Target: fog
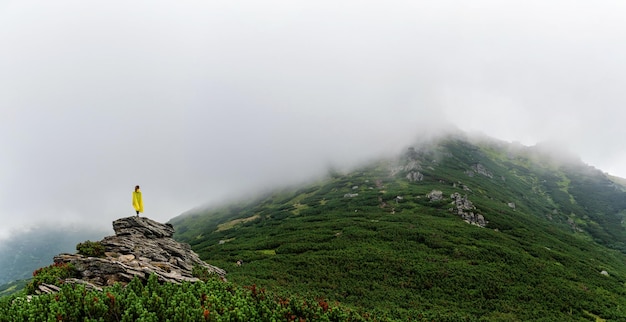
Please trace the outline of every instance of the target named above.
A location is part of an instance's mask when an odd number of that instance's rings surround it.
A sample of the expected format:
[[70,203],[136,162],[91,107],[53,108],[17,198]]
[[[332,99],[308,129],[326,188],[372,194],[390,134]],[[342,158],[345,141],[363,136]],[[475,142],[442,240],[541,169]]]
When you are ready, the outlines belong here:
[[329,167],[347,167],[376,156],[398,153],[424,132],[435,133],[454,128],[530,145],[547,140],[557,142],[586,162],[611,174],[626,177],[625,127],[626,43],[626,3],[619,1],[262,1],[0,1],[0,221],[0,237],[38,225],[86,225],[109,228],[113,219],[133,215],[131,192],[135,185],[142,186],[146,216],[164,222],[193,207],[216,203],[255,191],[306,180],[325,173]]

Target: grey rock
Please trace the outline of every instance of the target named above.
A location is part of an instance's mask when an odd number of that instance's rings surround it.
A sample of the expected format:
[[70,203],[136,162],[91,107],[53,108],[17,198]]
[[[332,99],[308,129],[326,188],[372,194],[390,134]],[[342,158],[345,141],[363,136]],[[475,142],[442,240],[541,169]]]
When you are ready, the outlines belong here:
[[473,170],[477,173],[490,178],[493,178],[493,174],[485,167],[482,164],[478,163],[472,167],[472,171]]
[[113,221],[113,228],[117,236],[141,234],[148,238],[155,238],[172,237],[174,233],[173,227],[169,224],[162,224],[145,217],[133,216],[131,217],[123,218]]
[[431,192],[427,194],[427,196],[430,200],[431,202],[436,201],[442,200],[443,198],[443,192],[438,190],[432,190]]
[[410,171],[406,176],[407,179],[411,182],[418,182],[423,180],[424,176],[423,174],[418,171]]
[[409,162],[403,167],[404,172],[405,171],[415,171],[422,170],[422,168],[420,164],[417,160],[413,160]]
[[60,291],[60,287],[54,285],[42,283],[42,284],[39,285],[37,291],[35,292],[40,294],[44,293],[46,294],[55,293],[59,291]]
[[[400,173],[408,173],[407,176],[420,176],[424,176],[418,171],[422,170],[422,166],[421,166],[419,161],[415,160],[410,160],[402,165],[402,163],[394,165],[389,168],[391,176],[395,176]],[[422,181],[420,180],[414,180],[412,181]]]
[[484,228],[488,223],[488,222],[481,213],[475,213],[476,208],[473,204],[468,198],[467,195],[463,196],[456,192],[450,196],[453,201],[454,208],[449,209],[454,213],[461,217],[464,221],[470,224],[479,226]]
[[80,275],[80,279],[66,279],[64,283],[78,283],[87,285],[96,289],[119,282],[124,284],[129,282],[136,277],[145,280],[152,274],[156,275],[159,281],[178,283],[185,281],[199,281],[192,274],[193,266],[200,266],[224,279],[226,272],[201,260],[188,244],[180,243],[171,238],[174,232],[173,226],[166,224],[162,224],[148,218],[134,216],[115,220],[113,224],[115,235],[106,237],[99,242],[105,247],[105,258],[88,257],[78,254],[60,254],[54,257],[54,263],[72,263]]
[[481,164],[479,163],[477,164],[472,166],[470,170],[468,170],[465,172],[468,176],[473,177],[475,173],[491,178],[493,178],[493,174],[485,167]]
[[66,283],[79,284],[83,285],[89,290],[93,290],[102,291],[102,288],[83,280],[75,278],[69,278],[65,280]]

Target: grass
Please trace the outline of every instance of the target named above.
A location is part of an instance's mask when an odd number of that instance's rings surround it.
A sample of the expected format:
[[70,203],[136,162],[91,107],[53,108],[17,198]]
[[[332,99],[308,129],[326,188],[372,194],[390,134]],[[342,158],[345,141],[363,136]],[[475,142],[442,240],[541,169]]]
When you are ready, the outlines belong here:
[[222,231],[234,228],[236,225],[253,221],[260,218],[260,216],[258,215],[253,215],[255,216],[247,217],[248,218],[235,219],[222,224],[217,225],[217,232]]

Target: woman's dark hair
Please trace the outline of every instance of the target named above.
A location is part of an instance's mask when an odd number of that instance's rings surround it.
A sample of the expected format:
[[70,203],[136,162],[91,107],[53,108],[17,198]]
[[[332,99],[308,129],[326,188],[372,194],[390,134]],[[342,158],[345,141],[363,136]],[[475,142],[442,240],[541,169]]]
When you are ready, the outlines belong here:
[[140,188],[139,185],[136,185],[135,187],[135,191],[136,191]]

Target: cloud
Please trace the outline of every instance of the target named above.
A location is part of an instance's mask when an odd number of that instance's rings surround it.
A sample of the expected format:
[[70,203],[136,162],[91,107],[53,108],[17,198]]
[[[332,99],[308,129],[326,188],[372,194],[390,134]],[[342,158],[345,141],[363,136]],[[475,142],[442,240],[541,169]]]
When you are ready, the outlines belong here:
[[423,2],[321,1],[135,2],[109,1],[95,4],[76,1],[0,2],[0,71],[0,183],[0,216],[4,224],[0,235],[42,222],[57,225],[80,223],[109,227],[111,220],[133,214],[129,196],[135,184],[143,186],[147,215],[164,222],[190,208],[252,191],[303,180],[325,172],[329,164],[349,165],[383,154],[395,153],[415,140],[422,130],[439,131],[452,126],[530,145],[546,140],[559,140],[593,166],[626,177],[626,157],[621,151],[625,77],[623,16],[626,8],[622,2],[520,1],[449,1]]

